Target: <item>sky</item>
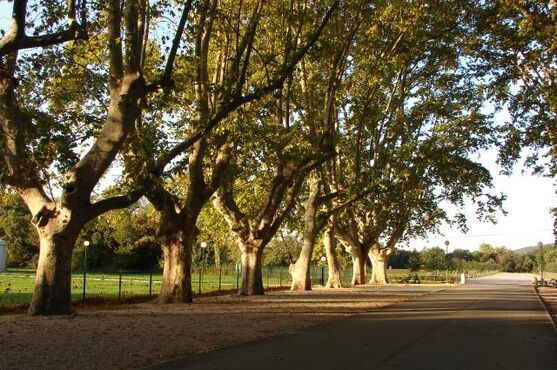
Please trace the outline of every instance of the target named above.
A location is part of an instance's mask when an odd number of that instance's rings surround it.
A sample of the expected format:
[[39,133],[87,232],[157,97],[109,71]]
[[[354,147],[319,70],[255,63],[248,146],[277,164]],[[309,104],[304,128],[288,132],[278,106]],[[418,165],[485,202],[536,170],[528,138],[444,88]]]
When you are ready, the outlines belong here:
[[495,191],[504,193],[508,196],[503,206],[508,215],[499,215],[497,224],[479,222],[475,217],[475,208],[468,206],[463,209],[469,221],[469,231],[465,234],[461,233],[458,229],[445,226],[441,230],[444,235],[431,235],[426,239],[415,239],[410,241],[407,248],[420,250],[425,247],[439,246],[445,248],[445,240],[449,241],[449,251],[459,248],[478,250],[480,243],[488,243],[495,247],[502,246],[513,249],[536,245],[540,241],[544,243],[553,243],[553,219],[549,211],[550,207],[557,206],[557,197],[552,179],[531,175],[520,165],[516,166],[511,176],[499,175],[500,168],[496,163],[496,149],[481,153],[480,162],[489,169],[493,177]]

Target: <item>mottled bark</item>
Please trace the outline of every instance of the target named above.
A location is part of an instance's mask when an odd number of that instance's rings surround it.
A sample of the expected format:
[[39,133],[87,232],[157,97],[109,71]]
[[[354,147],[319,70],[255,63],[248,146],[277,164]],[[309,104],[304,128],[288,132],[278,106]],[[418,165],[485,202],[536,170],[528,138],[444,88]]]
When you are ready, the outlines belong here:
[[302,290],[307,291],[311,290],[311,277],[310,275],[311,255],[313,251],[314,241],[304,240],[302,250],[298,259],[295,263],[290,265],[289,270],[292,280],[291,286],[291,290]]
[[181,223],[178,217],[171,218],[162,213],[158,233],[161,241],[164,261],[163,273],[160,292],[157,301],[162,304],[171,303],[192,303],[191,270],[191,251],[195,235],[190,225]]
[[[242,212],[236,202],[233,190],[235,173],[230,170],[234,169],[229,165],[226,177],[216,197],[216,208],[222,213],[230,227],[237,235],[242,255],[243,277],[239,294],[263,294],[261,275],[261,258],[263,249],[275,234],[293,207],[298,193],[306,177],[334,154],[330,149],[330,134],[330,127],[325,126],[323,137],[316,137],[316,143],[322,144],[318,149],[328,149],[321,153],[311,150],[304,157],[287,159],[278,153],[280,160],[276,163],[275,174],[269,184],[268,196],[263,200],[256,215],[248,215]],[[299,35],[286,31],[287,38],[283,65],[277,79],[262,87],[253,89],[239,100],[235,97],[242,91],[247,77],[246,73],[252,48],[248,46],[252,42],[263,2],[258,2],[251,19],[246,25],[245,32],[236,51],[236,56],[230,62],[232,72],[231,78],[226,77],[222,81],[234,81],[234,86],[223,85],[224,94],[233,93],[229,104],[225,104],[218,114],[221,118],[233,109],[234,105],[239,106],[277,90],[282,90],[283,84],[312,45],[316,42],[333,12],[340,2],[336,0],[325,15],[317,30],[309,35],[308,43],[300,43]],[[288,102],[276,104],[276,118],[287,117],[291,114]],[[206,128],[210,129],[217,116],[209,120]],[[296,51],[290,50],[292,45],[297,45]],[[279,118],[279,125],[284,124]]]
[[327,227],[325,234],[324,241],[324,245],[327,258],[328,268],[328,279],[326,285],[327,288],[341,288],[342,284],[340,272],[340,266],[336,250],[336,240],[334,234],[334,221],[330,221]]
[[350,252],[352,257],[353,265],[353,273],[352,282],[351,282],[353,286],[362,285],[366,285],[366,255],[355,249]]
[[315,172],[309,179],[309,184],[310,190],[308,198],[304,205],[304,228],[302,249],[298,258],[295,263],[290,266],[289,271],[292,277],[291,290],[303,290],[307,291],[311,290],[311,275],[310,277],[311,259],[316,239],[318,232],[318,228],[316,224],[316,216],[319,203],[320,180],[318,176]]
[[310,272],[311,254],[310,249],[314,249],[312,245],[311,248],[305,240],[304,242],[301,253],[297,261],[289,266],[289,272],[291,275],[292,282],[291,283],[291,290],[293,291],[298,290],[307,291],[311,290],[311,279]]
[[370,283],[384,284],[388,284],[387,270],[387,266],[388,260],[391,250],[389,249],[372,248],[368,254],[370,258],[372,265],[372,272],[370,280]]
[[262,264],[263,246],[257,243],[252,243],[239,241],[241,253],[242,278],[238,293],[240,295],[263,295],[264,293],[262,274]]
[[147,194],[149,200],[159,212],[161,216],[157,233],[162,245],[164,266],[161,289],[158,299],[158,303],[191,303],[193,299],[192,295],[191,276],[192,249],[197,238],[198,232],[196,225],[199,214],[204,204],[212,194],[213,188],[199,181],[199,165],[204,140],[196,144],[189,158],[190,180],[189,193],[182,207],[173,194],[164,188],[161,183],[155,184]]
[[51,224],[44,227],[37,227],[40,239],[40,251],[33,293],[33,297],[28,312],[32,315],[52,315],[67,314],[71,313],[71,257],[75,242],[79,233],[80,227],[74,225],[70,226],[65,225],[59,220],[54,219],[49,222]]

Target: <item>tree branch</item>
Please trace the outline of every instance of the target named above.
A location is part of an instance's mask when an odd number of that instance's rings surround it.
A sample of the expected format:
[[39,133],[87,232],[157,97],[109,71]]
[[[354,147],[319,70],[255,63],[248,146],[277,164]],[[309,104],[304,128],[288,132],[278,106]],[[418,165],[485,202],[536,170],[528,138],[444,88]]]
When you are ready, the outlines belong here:
[[137,190],[133,190],[127,194],[104,199],[92,204],[90,210],[91,210],[92,218],[93,219],[107,212],[112,210],[126,208],[130,206],[139,200],[143,195],[143,191]]
[[171,80],[172,72],[173,74],[174,63],[176,56],[180,43],[184,30],[186,22],[189,16],[190,11],[193,0],[188,0],[185,5],[178,25],[168,57],[164,72],[158,84],[160,86],[168,86],[172,84]]
[[257,100],[269,93],[281,87],[286,79],[294,70],[297,64],[315,43],[318,39],[333,13],[339,5],[339,0],[336,0],[324,16],[318,29],[310,36],[308,42],[294,56],[290,63],[283,68],[276,79],[266,85],[256,89],[251,93],[244,96],[236,96],[231,98],[220,106],[216,113],[210,118],[204,126],[200,128],[187,139],[176,145],[165,155],[161,159],[152,171],[155,175],[163,172],[167,164],[171,162],[174,158],[190,148],[193,144],[206,135],[224,119],[228,114],[244,104]]
[[[108,43],[109,59],[109,86],[111,90],[116,89],[124,73],[121,35],[120,31],[121,27],[120,0],[110,0],[109,7]],[[112,90],[110,94],[113,94]]]
[[239,235],[241,239],[246,240],[251,232],[250,224],[245,214],[243,214],[235,202],[232,193],[231,184],[227,181],[223,185],[216,193],[213,199],[213,204],[218,211],[222,214],[229,225],[232,231]]
[[[25,35],[25,25],[27,10],[26,11],[27,0],[14,1],[12,17],[12,24],[9,32],[5,37],[0,40],[0,57],[19,50],[40,47],[47,47],[63,43],[71,40],[88,39],[88,34],[85,25],[81,25],[70,18],[67,20],[69,25],[67,29],[48,34],[30,37]],[[68,16],[71,17],[71,11],[76,12],[71,0]]]

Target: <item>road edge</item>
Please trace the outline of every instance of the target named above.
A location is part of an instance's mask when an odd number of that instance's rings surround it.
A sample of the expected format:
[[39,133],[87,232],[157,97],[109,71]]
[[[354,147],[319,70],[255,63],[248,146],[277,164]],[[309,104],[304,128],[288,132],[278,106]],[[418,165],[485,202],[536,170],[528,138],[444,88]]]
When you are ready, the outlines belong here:
[[551,322],[556,335],[557,335],[557,316],[555,319],[552,315],[548,305],[542,297],[539,292],[537,288],[538,287],[532,287],[536,295],[544,308],[547,315],[550,321]]

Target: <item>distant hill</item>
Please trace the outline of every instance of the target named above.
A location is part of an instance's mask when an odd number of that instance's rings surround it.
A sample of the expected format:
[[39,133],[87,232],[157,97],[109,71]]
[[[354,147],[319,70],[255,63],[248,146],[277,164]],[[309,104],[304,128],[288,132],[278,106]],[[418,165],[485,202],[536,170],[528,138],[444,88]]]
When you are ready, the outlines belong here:
[[529,247],[525,247],[518,249],[514,250],[514,252],[518,254],[523,255],[533,252],[535,252],[539,249],[538,248],[537,246],[527,246]]

